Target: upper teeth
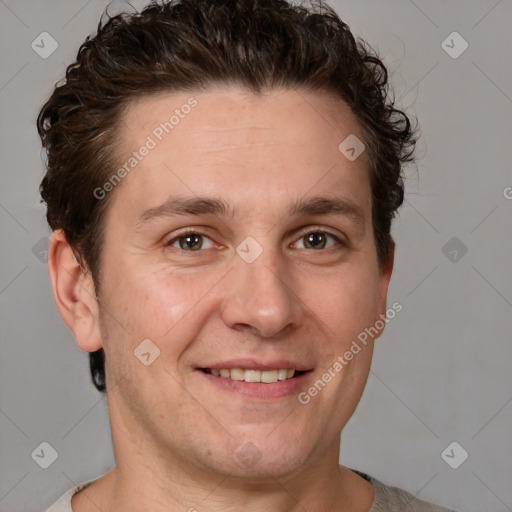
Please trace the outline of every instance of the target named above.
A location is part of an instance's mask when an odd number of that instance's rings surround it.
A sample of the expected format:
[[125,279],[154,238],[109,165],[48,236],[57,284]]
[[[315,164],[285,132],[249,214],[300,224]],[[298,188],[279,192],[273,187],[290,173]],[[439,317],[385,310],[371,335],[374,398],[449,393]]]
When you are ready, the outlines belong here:
[[279,381],[288,379],[293,377],[295,373],[295,369],[283,369],[267,370],[263,371],[259,370],[247,370],[236,368],[232,369],[210,369],[212,375],[219,376],[236,380],[255,383],[259,382],[268,383],[273,383]]

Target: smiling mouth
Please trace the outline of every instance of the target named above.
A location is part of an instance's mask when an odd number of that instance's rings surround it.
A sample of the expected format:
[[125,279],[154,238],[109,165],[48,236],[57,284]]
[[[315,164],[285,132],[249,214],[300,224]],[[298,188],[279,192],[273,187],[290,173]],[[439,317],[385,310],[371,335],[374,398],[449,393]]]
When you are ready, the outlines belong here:
[[221,369],[199,368],[202,372],[221,378],[229,379],[239,381],[244,381],[248,383],[265,383],[269,384],[296,378],[308,372],[304,371],[298,371],[294,369],[253,370],[236,368],[230,369]]

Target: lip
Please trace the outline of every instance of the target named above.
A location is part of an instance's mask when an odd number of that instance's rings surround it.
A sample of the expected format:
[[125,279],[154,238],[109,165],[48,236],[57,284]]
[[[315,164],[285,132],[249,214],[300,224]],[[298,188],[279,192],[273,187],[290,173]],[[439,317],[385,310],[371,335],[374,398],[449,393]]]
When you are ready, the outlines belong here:
[[283,359],[268,361],[258,361],[254,359],[245,358],[243,359],[233,359],[221,362],[203,365],[199,368],[208,369],[230,369],[237,368],[245,370],[259,370],[263,371],[267,370],[284,369],[295,369],[296,371],[307,372],[313,369],[301,363]]
[[[248,397],[265,400],[278,399],[291,396],[296,397],[301,388],[305,387],[306,381],[312,372],[312,370],[306,372],[296,377],[273,383],[250,383],[243,381],[239,381],[228,378],[212,375],[197,369],[197,373],[204,378],[209,383],[219,389],[234,393],[238,393]],[[253,365],[244,369],[265,369],[261,365],[256,367]],[[221,369],[227,366],[215,366],[213,368]],[[241,367],[239,366],[227,367],[230,368]],[[275,366],[266,369],[275,369]],[[280,368],[286,368],[286,365]],[[287,368],[293,368],[293,366]]]

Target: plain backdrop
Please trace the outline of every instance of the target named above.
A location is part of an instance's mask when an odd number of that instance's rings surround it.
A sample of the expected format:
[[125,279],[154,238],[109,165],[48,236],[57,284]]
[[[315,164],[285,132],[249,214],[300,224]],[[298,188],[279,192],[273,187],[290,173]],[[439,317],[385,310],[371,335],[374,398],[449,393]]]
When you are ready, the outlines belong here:
[[[338,0],[331,3],[354,31],[380,52],[390,72],[398,105],[419,119],[422,135],[418,148],[418,165],[406,169],[406,199],[392,230],[398,246],[388,304],[398,301],[404,306],[378,341],[372,369],[363,399],[342,435],[341,462],[427,499],[466,512],[512,511],[512,347],[510,330],[512,308],[511,233],[512,203],[512,2],[508,0]],[[72,334],[61,321],[53,301],[43,253],[49,232],[37,189],[45,170],[35,125],[36,115],[87,35],[94,32],[107,2],[98,0],[41,1],[0,0],[0,142],[1,154],[0,223],[2,249],[0,263],[1,344],[0,389],[0,511],[41,511],[75,484],[100,475],[111,467],[113,458],[105,399],[90,384],[87,355],[76,347]],[[48,442],[59,455],[51,466],[43,470],[33,454]],[[118,11],[123,2],[116,2],[111,10]]]

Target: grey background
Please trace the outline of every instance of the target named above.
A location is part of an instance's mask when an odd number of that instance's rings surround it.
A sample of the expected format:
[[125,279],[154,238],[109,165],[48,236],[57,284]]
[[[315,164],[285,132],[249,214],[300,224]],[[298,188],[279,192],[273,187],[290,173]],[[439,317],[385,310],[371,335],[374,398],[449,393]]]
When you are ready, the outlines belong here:
[[[355,32],[379,50],[390,70],[399,105],[419,118],[423,136],[418,146],[419,166],[406,169],[407,198],[393,229],[398,249],[388,302],[400,301],[404,306],[378,342],[373,366],[362,402],[342,435],[342,463],[433,501],[467,512],[512,511],[512,349],[510,324],[512,309],[511,234],[512,194],[512,137],[511,0],[361,0],[338,0],[331,3]],[[0,400],[0,511],[35,511],[44,509],[72,485],[107,472],[113,462],[106,403],[90,383],[87,356],[76,347],[72,334],[62,323],[54,305],[45,263],[36,254],[49,234],[37,190],[44,171],[35,123],[38,111],[87,35],[95,30],[106,1],[39,2],[0,0],[0,57],[1,161],[0,222],[2,249],[0,272],[1,333]],[[45,440],[58,451],[58,459],[46,470],[35,463],[30,454]],[[455,440],[470,454],[458,469],[452,469],[440,455]],[[467,50],[454,60],[440,44],[455,30],[470,44]],[[44,60],[30,46],[46,30],[60,45],[53,54]],[[442,248],[454,236],[456,245]]]

